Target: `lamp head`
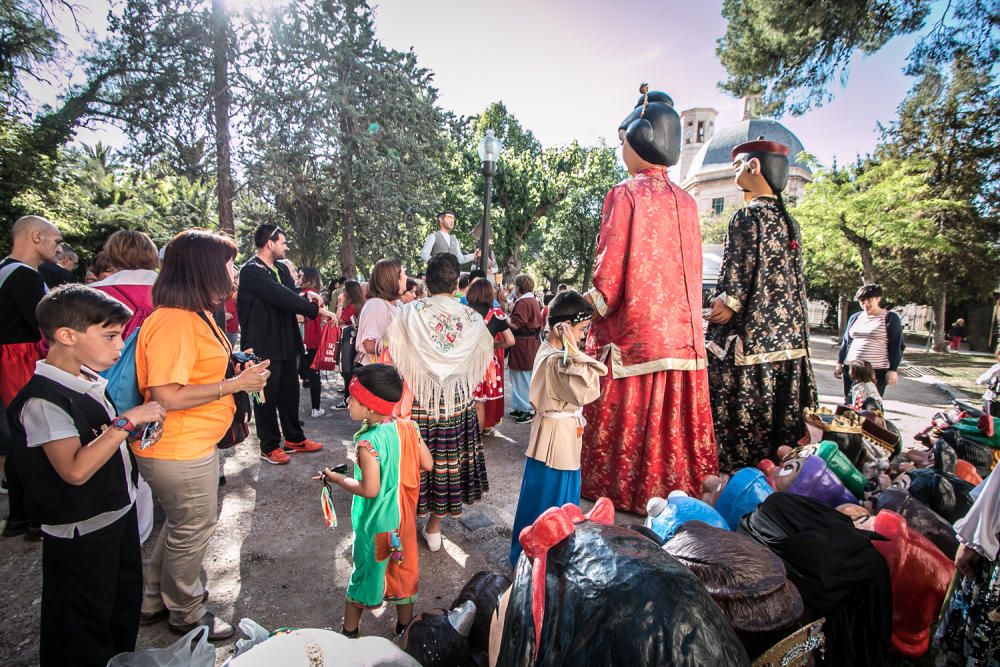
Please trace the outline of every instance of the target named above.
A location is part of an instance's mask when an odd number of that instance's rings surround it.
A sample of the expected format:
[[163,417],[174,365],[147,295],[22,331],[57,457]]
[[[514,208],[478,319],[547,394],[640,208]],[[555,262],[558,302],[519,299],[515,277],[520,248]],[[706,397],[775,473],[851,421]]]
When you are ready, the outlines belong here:
[[479,156],[482,162],[497,162],[503,150],[503,146],[500,140],[496,137],[491,129],[487,129],[485,135],[479,144],[478,149]]

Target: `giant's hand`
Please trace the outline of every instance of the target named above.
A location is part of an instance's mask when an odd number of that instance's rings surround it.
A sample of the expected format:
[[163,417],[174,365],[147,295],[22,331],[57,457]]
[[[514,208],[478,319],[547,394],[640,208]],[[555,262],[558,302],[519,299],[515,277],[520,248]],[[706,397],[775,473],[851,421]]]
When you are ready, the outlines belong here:
[[711,304],[711,309],[707,319],[710,323],[719,325],[726,324],[730,321],[735,313],[735,311],[726,305],[724,300],[720,297],[716,297]]

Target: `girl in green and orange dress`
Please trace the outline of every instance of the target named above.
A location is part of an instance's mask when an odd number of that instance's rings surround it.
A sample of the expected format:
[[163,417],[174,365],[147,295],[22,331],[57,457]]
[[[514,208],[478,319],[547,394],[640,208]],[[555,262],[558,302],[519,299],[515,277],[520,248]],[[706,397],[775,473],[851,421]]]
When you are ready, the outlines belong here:
[[354,435],[357,462],[353,478],[325,468],[315,478],[335,483],[354,494],[351,515],[355,538],[352,552],[353,568],[347,591],[342,633],[350,637],[357,637],[362,610],[379,608],[386,599],[397,606],[397,633],[401,632],[412,618],[413,604],[417,596],[418,570],[415,513],[419,488],[420,468],[430,469],[433,463],[430,453],[421,441],[412,422],[394,419],[392,414],[403,392],[402,379],[392,366],[385,364],[372,364],[358,369],[351,382],[349,407],[351,418],[362,422],[362,428]]

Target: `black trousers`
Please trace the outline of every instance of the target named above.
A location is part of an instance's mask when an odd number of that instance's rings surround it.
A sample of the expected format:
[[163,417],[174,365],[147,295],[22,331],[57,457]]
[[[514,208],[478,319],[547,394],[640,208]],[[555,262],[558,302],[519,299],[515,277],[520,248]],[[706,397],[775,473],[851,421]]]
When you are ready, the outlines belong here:
[[[885,392],[887,384],[887,372],[891,369],[874,369],[876,377],[876,385],[880,395],[885,399]],[[853,383],[849,376],[849,368],[845,366],[843,372],[843,384],[844,388],[845,404],[850,404],[850,390]]]
[[300,356],[299,369],[299,377],[303,380],[308,380],[310,393],[311,406],[314,410],[320,408],[321,394],[321,383],[319,371],[314,370],[310,367],[317,353],[316,349],[311,350],[307,349],[304,355]]
[[135,649],[143,591],[142,568],[136,510],[134,506],[129,513],[111,525],[92,533],[71,539],[63,539],[44,535],[42,549],[42,585],[40,651],[40,663],[42,667],[66,665],[104,667],[110,658],[119,653]]
[[281,360],[272,359],[269,368],[271,372],[264,390],[265,403],[254,403],[254,419],[262,453],[267,454],[280,446],[283,433],[285,441],[300,442],[306,439],[299,420],[299,402],[300,390],[298,377],[297,360],[294,358]]

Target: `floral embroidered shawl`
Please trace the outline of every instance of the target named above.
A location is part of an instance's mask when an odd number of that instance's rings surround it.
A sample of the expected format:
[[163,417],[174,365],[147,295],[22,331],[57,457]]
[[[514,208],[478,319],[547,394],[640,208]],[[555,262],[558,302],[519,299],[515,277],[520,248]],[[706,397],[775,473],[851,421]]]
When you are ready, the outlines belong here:
[[493,355],[493,341],[481,315],[448,295],[437,295],[412,302],[400,308],[386,335],[393,362],[413,393],[416,402],[431,414],[440,418],[454,415],[458,406],[472,399],[474,389],[483,379]]

